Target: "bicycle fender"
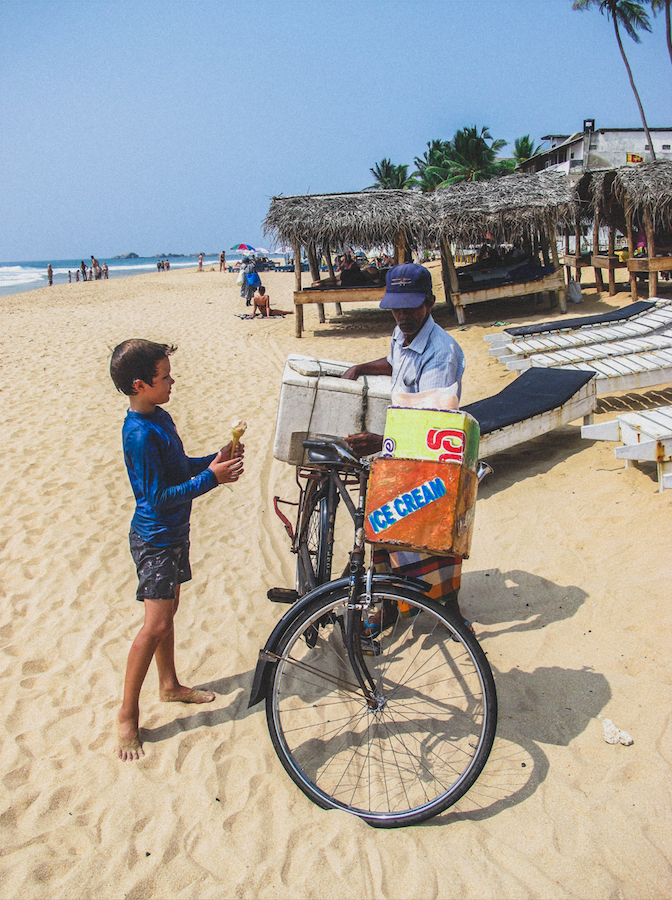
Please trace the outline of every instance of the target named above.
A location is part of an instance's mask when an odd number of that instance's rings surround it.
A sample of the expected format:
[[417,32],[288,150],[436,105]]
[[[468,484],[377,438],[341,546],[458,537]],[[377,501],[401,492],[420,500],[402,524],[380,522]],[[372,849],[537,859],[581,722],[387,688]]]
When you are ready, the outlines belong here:
[[[321,585],[304,595],[301,599],[294,603],[276,625],[259,655],[255,671],[248,707],[248,709],[265,699],[268,682],[277,661],[267,656],[276,652],[279,643],[285,631],[303,611],[315,601],[338,591],[349,588],[350,582],[349,576]],[[432,588],[430,584],[419,579],[402,577],[392,574],[383,573],[373,576],[373,585],[379,587],[386,585],[407,589],[411,587],[424,594]]]
[[348,587],[350,578],[342,578],[317,587],[295,602],[275,626],[263,649],[259,651],[259,655],[255,671],[248,709],[264,700],[269,679],[276,661],[268,658],[267,654],[275,652],[278,643],[282,635],[288,626],[308,606],[316,599],[326,596],[337,590]]

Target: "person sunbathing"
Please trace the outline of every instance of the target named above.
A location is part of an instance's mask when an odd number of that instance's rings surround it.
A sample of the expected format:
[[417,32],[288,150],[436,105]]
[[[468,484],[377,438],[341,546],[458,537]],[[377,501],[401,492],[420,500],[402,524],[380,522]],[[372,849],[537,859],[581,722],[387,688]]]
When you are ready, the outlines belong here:
[[253,304],[254,306],[252,318],[256,317],[258,312],[261,317],[281,317],[288,314],[285,312],[271,309],[270,304],[270,295],[267,294],[264,286],[260,285],[253,298]]

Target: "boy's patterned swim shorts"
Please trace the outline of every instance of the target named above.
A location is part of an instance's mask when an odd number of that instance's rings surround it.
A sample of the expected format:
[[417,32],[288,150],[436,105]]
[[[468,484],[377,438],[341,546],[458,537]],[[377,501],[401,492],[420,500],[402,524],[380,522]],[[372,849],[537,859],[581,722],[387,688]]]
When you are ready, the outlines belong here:
[[146,599],[174,599],[177,585],[191,580],[192,575],[189,560],[189,540],[175,546],[159,547],[146,543],[132,528],[129,534],[130,551],[136,566],[139,583],[135,599],[142,602]]

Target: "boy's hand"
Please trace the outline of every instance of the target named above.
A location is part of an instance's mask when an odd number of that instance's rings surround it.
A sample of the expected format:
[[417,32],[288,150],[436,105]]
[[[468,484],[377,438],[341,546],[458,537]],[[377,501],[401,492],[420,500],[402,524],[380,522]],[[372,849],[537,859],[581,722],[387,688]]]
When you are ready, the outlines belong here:
[[219,484],[224,484],[237,481],[244,472],[242,454],[238,454],[240,444],[236,449],[233,459],[230,459],[231,444],[220,450],[208,468],[213,471]]
[[[223,455],[223,459],[227,460],[231,459],[231,453],[232,441],[230,441],[222,447],[219,453]],[[244,444],[239,442],[236,447],[234,454],[234,458],[242,458],[244,455]]]

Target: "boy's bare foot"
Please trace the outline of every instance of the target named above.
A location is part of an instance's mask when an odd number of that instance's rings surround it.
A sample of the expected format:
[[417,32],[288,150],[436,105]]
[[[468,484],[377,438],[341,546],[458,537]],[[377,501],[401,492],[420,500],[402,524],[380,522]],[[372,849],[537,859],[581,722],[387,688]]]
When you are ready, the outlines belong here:
[[159,694],[161,702],[175,702],[194,703],[199,704],[212,702],[216,696],[212,691],[196,689],[184,686],[180,686],[177,690],[160,690]]
[[131,722],[122,722],[118,720],[117,725],[118,736],[115,751],[116,755],[123,761],[130,761],[137,760],[145,755],[139,736],[137,725]]

